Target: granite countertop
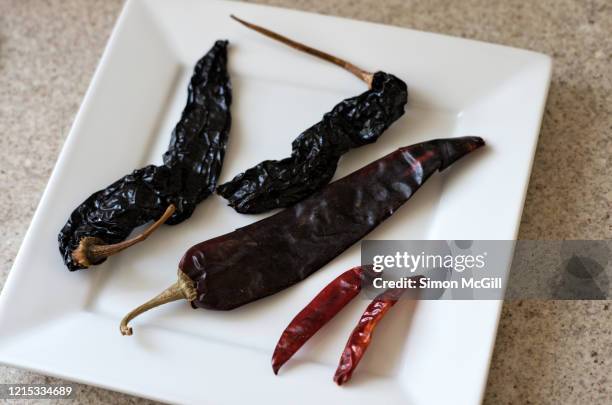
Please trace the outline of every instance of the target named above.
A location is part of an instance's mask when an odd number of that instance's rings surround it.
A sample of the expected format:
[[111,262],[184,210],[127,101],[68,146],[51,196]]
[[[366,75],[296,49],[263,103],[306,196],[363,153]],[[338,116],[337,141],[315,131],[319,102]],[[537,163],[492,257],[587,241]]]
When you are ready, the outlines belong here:
[[[386,0],[382,1],[330,0],[293,1],[289,0],[263,0],[258,2],[424,30],[529,49],[551,55],[554,59],[553,76],[520,230],[520,239],[612,239],[612,164],[612,4],[606,0],[543,0],[539,1],[471,0],[457,2],[450,0]],[[27,1],[19,0],[1,0],[0,5],[0,152],[0,232],[3,248],[0,254],[0,288],[5,280],[122,4],[119,0],[94,1],[72,0]],[[612,403],[612,310],[610,301],[512,301],[504,305],[485,397],[486,404],[535,403]],[[77,394],[79,403],[145,403],[149,401],[79,384]],[[38,383],[61,382],[55,379],[7,367],[0,367],[0,382]]]

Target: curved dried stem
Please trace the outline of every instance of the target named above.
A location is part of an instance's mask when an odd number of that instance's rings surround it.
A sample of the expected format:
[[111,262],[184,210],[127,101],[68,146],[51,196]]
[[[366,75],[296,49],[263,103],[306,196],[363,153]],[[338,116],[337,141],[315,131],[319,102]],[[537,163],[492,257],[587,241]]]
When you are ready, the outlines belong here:
[[373,73],[366,71],[347,61],[327,53],[298,42],[265,28],[243,20],[234,15],[230,15],[231,18],[245,26],[273,39],[285,44],[291,47],[337,65],[345,69],[353,74],[366,83],[370,88],[373,78]]
[[94,237],[85,237],[80,240],[79,245],[73,252],[72,256],[75,262],[84,267],[88,267],[97,264],[102,260],[117,253],[146,239],[158,228],[170,218],[176,210],[175,204],[171,204],[160,218],[152,224],[140,234],[130,239],[114,244],[105,244],[102,239]]
[[178,270],[178,280],[164,291],[155,297],[131,311],[121,320],[120,327],[120,334],[129,336],[133,334],[133,329],[127,324],[132,320],[139,315],[151,309],[176,300],[185,299],[189,301],[194,301],[197,295],[194,282],[184,273],[180,270]]

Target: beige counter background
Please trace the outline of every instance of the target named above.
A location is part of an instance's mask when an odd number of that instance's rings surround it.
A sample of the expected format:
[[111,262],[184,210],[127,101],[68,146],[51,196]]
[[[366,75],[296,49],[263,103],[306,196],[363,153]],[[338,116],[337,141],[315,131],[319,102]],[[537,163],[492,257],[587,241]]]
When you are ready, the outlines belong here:
[[[612,172],[610,161],[612,146],[612,6],[609,1],[551,0],[526,1],[376,0],[316,0],[310,1],[264,0],[259,2],[470,38],[543,52],[554,57],[553,77],[520,231],[521,239],[612,238]],[[120,9],[123,1],[0,0],[0,237],[1,249],[0,288],[4,282]],[[557,302],[508,302],[504,306],[484,402],[494,404],[612,403],[612,309],[609,301]],[[79,403],[149,403],[145,400],[79,384],[77,398]],[[0,382],[31,383],[59,383],[57,379],[0,366]]]

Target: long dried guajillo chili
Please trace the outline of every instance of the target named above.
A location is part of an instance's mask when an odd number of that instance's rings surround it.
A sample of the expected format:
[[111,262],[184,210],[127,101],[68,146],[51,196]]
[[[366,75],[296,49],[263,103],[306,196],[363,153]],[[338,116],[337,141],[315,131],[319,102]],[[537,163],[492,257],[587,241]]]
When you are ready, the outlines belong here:
[[321,121],[306,130],[293,141],[291,157],[280,160],[266,160],[238,175],[232,180],[218,187],[217,193],[224,197],[235,210],[242,213],[260,213],[276,208],[290,206],[315,192],[331,180],[335,172],[340,157],[351,149],[375,142],[391,124],[403,115],[408,95],[406,83],[394,76],[381,71],[374,73],[367,72],[341,59],[296,42],[266,29],[244,21],[231,16],[246,26],[295,48],[336,64],[348,70],[368,84],[369,90],[357,96],[342,101],[323,117]]
[[351,378],[353,372],[362,358],[370,344],[373,332],[376,327],[391,307],[397,302],[404,291],[403,289],[396,288],[386,290],[377,296],[368,306],[362,315],[357,325],[348,339],[333,379],[339,386],[346,382]]
[[[197,62],[189,84],[187,102],[180,119],[173,131],[169,147],[163,156],[163,166],[150,165],[134,171],[102,190],[95,192],[74,210],[58,236],[60,251],[67,267],[71,271],[84,268],[103,262],[107,257],[143,240],[163,223],[175,225],[190,217],[198,203],[211,194],[216,187],[224,156],[231,122],[230,107],[232,98],[230,81],[227,69],[227,41],[217,41],[209,52]],[[141,234],[129,240],[125,240],[134,229],[151,221],[156,221]]]
[[476,136],[428,141],[399,149],[328,185],[314,195],[279,213],[232,232],[195,245],[186,251],[178,266],[179,280],[157,297],[130,312],[121,322],[120,329],[123,334],[132,334],[128,322],[144,311],[173,300],[188,299],[194,307],[222,310],[229,310],[278,292],[304,279],[346,250],[390,216],[413,195],[434,172],[445,169],[458,159],[484,145],[484,141]]

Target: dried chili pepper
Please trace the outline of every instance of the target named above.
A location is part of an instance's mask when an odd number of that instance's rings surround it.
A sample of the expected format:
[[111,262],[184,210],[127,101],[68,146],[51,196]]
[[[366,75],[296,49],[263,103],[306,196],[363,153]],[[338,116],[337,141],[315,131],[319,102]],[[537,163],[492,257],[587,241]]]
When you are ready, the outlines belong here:
[[[361,267],[355,267],[343,273],[331,282],[300,311],[283,332],[275,348],[272,358],[272,367],[275,374],[307,341],[336,315],[354,298],[358,295],[364,285],[376,277],[376,273],[369,269]],[[370,341],[373,330],[384,314],[395,302],[386,302],[392,299],[396,301],[404,291],[398,289],[386,291],[378,295],[367,308],[349,339],[343,354],[334,380],[339,384],[348,381],[368,346]],[[413,278],[418,279],[423,276],[418,275]]]
[[[72,271],[103,262],[107,257],[143,240],[163,223],[175,225],[190,217],[197,204],[214,192],[221,169],[231,122],[230,107],[232,97],[230,80],[227,69],[227,41],[217,41],[208,53],[197,62],[189,84],[187,102],[180,119],[173,131],[169,147],[163,156],[163,166],[150,165],[134,171],[104,189],[94,193],[74,210],[58,236],[60,251],[67,267]],[[125,240],[135,227],[157,220],[141,234],[129,240]]]
[[367,307],[349,338],[347,342],[333,379],[339,386],[346,382],[351,378],[352,374],[368,348],[372,338],[373,331],[391,307],[397,302],[404,291],[404,289],[395,288],[386,290],[377,296]]
[[127,314],[120,323],[121,334],[132,334],[128,322],[139,314],[159,305],[175,300],[188,299],[194,307],[222,310],[229,310],[278,292],[304,279],[346,250],[390,216],[413,195],[424,182],[436,171],[443,170],[458,159],[484,145],[484,141],[476,136],[459,138],[434,140],[399,149],[328,185],[314,195],[279,213],[232,232],[195,245],[186,251],[178,266],[178,281],[158,296]]
[[235,210],[241,213],[260,213],[276,208],[290,206],[315,192],[332,179],[340,157],[350,149],[373,143],[395,121],[403,115],[408,96],[406,83],[394,76],[381,71],[374,73],[367,72],[346,61],[296,42],[276,33],[231,16],[236,20],[248,27],[297,49],[331,62],[346,69],[368,84],[370,89],[362,94],[345,100],[336,105],[330,112],[326,113],[321,121],[306,130],[293,141],[291,157],[280,160],[267,160],[238,175],[232,180],[218,187],[217,193],[224,197]]
[[343,308],[361,291],[363,271],[361,267],[355,267],[343,273],[326,286],[304,309],[298,313],[283,332],[275,348],[272,358],[272,367],[275,374],[303,345],[308,340]]

